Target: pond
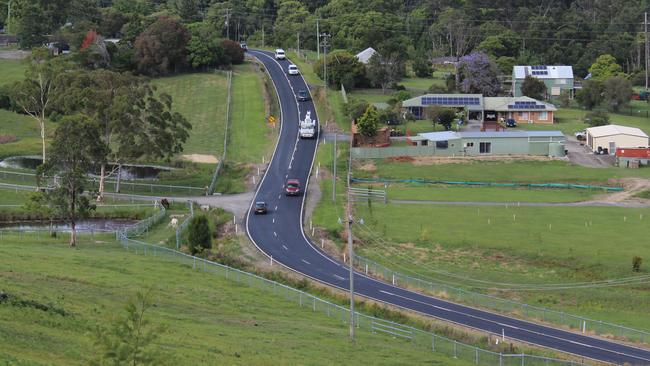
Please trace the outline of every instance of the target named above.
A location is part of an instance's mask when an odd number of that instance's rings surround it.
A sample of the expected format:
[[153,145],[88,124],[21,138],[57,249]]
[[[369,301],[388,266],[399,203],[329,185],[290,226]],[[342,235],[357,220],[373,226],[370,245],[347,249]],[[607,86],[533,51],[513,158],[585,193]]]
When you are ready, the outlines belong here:
[[[142,179],[156,179],[161,172],[167,172],[172,170],[172,168],[162,166],[148,165],[123,164],[120,174],[121,178],[125,180]],[[0,168],[23,169],[27,169],[34,170],[41,164],[42,160],[40,156],[13,156],[0,161]],[[107,167],[107,172],[117,168],[117,166],[110,163]],[[89,173],[96,175],[99,175],[99,168]],[[109,178],[114,179],[118,177],[114,175]]]
[[[137,223],[137,220],[113,219],[85,219],[77,221],[76,225],[77,231],[83,232],[100,231],[115,231],[115,230],[131,226]],[[22,222],[0,222],[0,230],[14,230],[29,231],[48,230],[50,227],[50,221],[24,221]],[[70,226],[68,222],[60,221],[54,221],[52,224],[52,230],[61,232],[70,231]]]

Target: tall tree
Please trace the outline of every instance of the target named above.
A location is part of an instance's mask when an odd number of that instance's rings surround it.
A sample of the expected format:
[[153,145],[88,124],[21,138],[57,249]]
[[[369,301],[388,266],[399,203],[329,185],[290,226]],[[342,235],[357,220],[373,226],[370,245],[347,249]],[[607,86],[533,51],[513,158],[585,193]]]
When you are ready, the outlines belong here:
[[54,177],[55,187],[46,193],[47,199],[55,213],[66,218],[71,228],[70,247],[76,246],[77,240],[76,222],[80,218],[86,217],[94,207],[84,194],[87,182],[87,174],[94,164],[104,162],[109,148],[100,140],[98,126],[85,116],[81,115],[64,117],[56,131],[51,146],[51,158],[43,167],[43,171],[47,176]]
[[40,129],[40,134],[42,146],[42,157],[44,163],[46,160],[46,129],[45,124],[49,113],[52,108],[51,100],[53,96],[53,89],[55,80],[66,68],[66,64],[60,59],[54,59],[48,49],[40,48],[33,50],[28,62],[29,64],[25,72],[25,79],[12,85],[10,93],[12,101],[24,112],[38,122]]
[[605,80],[603,98],[609,110],[616,112],[620,110],[624,106],[628,105],[633,93],[633,90],[631,82],[625,78],[620,76],[614,76]]
[[[60,114],[84,113],[97,123],[99,130],[99,137],[109,148],[108,158],[117,165],[119,183],[119,169],[124,162],[132,161],[145,156],[157,159],[161,158],[168,159],[182,150],[191,126],[184,117],[172,109],[172,98],[166,94],[158,94],[152,85],[142,78],[126,73],[121,73],[105,70],[83,70],[62,75],[57,82],[57,94],[56,105]],[[114,172],[106,171],[106,164],[101,164],[99,195],[103,196],[105,178]]]
[[474,52],[472,54],[462,57],[460,61],[458,73],[460,82],[459,86],[461,91],[465,93],[471,93],[482,94],[486,96],[495,96],[500,91],[501,86],[497,76],[497,67],[489,58],[485,53],[479,52]]
[[314,71],[321,79],[325,79],[323,67],[324,61],[327,65],[327,84],[331,86],[340,87],[341,84],[344,84],[346,88],[352,88],[362,82],[365,76],[364,66],[359,61],[356,57],[347,51],[337,50],[330,53],[325,57],[315,63],[313,67]]
[[138,73],[154,76],[166,75],[170,73],[179,71],[186,65],[187,59],[186,54],[187,52],[186,47],[190,37],[188,30],[179,22],[170,18],[165,17],[161,17],[152,24],[141,34],[137,38],[134,45],[135,57]]
[[529,75],[525,77],[525,78],[521,86],[521,91],[523,95],[535,99],[540,100],[544,99],[547,90],[545,83],[541,80]]
[[620,76],[624,75],[622,67],[618,64],[613,56],[608,54],[600,55],[588,70],[592,75],[592,79],[600,81],[604,81],[608,78],[615,76]]
[[371,57],[367,66],[367,73],[368,77],[373,84],[378,85],[382,88],[382,93],[385,93],[388,87],[398,81],[404,73],[404,64],[401,60],[401,57],[395,52],[387,54],[382,54],[376,53]]
[[583,83],[582,88],[577,92],[576,97],[577,102],[583,107],[589,110],[591,110],[595,107],[601,104],[603,100],[603,85],[600,81],[594,80],[585,80]]

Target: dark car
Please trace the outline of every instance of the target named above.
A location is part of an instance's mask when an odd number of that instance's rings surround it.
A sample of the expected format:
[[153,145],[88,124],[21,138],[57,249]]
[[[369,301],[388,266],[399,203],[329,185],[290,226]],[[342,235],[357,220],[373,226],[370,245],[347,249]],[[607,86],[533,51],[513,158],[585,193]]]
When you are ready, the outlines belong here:
[[300,193],[300,183],[298,179],[289,179],[286,181],[285,188],[285,195],[290,196],[298,196]]
[[299,90],[297,93],[297,100],[300,101],[309,101],[311,98],[309,93],[305,90]]
[[506,122],[506,127],[517,127],[517,122],[513,119],[507,119]]
[[254,213],[257,214],[266,214],[267,212],[267,205],[266,203],[262,201],[257,201],[259,202],[255,202]]

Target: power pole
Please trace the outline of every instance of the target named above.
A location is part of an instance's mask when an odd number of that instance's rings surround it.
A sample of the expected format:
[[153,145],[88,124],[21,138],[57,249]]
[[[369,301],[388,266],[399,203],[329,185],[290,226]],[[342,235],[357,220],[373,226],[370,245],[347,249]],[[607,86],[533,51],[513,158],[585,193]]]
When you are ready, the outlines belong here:
[[645,16],[643,20],[643,26],[645,33],[645,90],[648,91],[648,56],[650,56],[650,52],[648,49],[648,13],[647,10],[644,14]]
[[327,51],[329,46],[329,42],[328,41],[331,36],[330,34],[324,33],[320,35],[323,37],[322,45],[324,49],[324,60],[323,65],[324,71],[325,91],[326,95],[327,93],[327,87],[328,85],[327,80],[328,82],[327,73]]
[[336,203],[336,182],[337,160],[337,135],[335,132],[334,137],[334,141],[333,162],[333,170],[332,189],[332,202]]
[[352,228],[353,220],[351,213],[350,208],[349,192],[348,194],[348,204],[347,202],[348,210],[348,249],[349,271],[349,279],[350,301],[350,319],[349,323],[350,327],[350,340],[354,342],[355,334],[355,325],[354,302],[354,282],[353,259],[354,258]]
[[299,58],[300,56],[300,32],[298,32],[297,35],[297,52]]
[[319,23],[319,19],[316,19],[316,25],[317,51],[317,59],[320,60],[320,42]]
[[11,8],[12,0],[8,0],[7,21],[6,19],[6,32],[9,34],[11,34],[10,25],[11,27]]
[[226,19],[225,24],[226,22],[227,32],[227,39],[230,39],[230,35],[229,31],[230,25],[230,9],[226,9],[226,16],[225,14]]
[[262,47],[265,47],[265,36],[264,27],[264,23],[262,23]]

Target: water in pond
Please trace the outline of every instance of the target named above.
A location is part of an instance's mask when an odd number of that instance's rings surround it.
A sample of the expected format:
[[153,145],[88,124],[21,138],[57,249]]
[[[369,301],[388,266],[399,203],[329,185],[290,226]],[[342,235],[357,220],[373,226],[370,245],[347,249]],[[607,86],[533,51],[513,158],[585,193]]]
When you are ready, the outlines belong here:
[[[106,219],[86,219],[77,221],[76,226],[77,230],[82,232],[99,231],[112,231],[134,225],[138,220]],[[0,229],[7,230],[19,230],[24,231],[35,230],[47,230],[50,226],[50,222],[46,221],[24,221],[26,222],[6,223],[0,223]],[[68,222],[59,221],[55,221],[52,225],[54,231],[70,231],[70,226]]]
[[[137,179],[153,179],[157,178],[160,172],[171,171],[169,167],[146,165],[129,165],[123,164],[120,174],[122,179],[126,180]],[[13,156],[0,161],[0,168],[25,169],[29,169],[34,170],[41,164],[42,160],[40,156]],[[111,171],[117,166],[111,165],[107,165],[107,171]],[[99,167],[91,173],[99,176]],[[109,178],[116,179],[115,174]]]

